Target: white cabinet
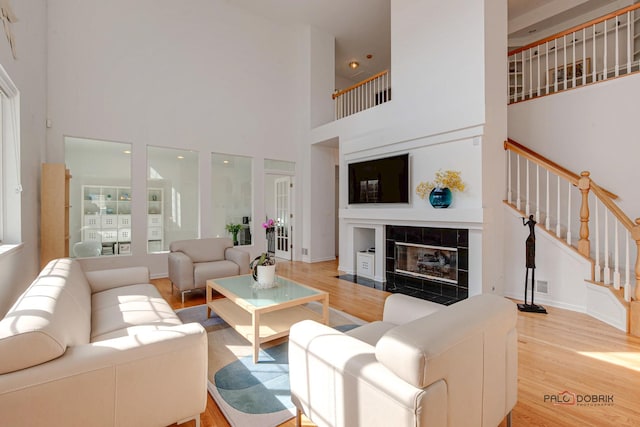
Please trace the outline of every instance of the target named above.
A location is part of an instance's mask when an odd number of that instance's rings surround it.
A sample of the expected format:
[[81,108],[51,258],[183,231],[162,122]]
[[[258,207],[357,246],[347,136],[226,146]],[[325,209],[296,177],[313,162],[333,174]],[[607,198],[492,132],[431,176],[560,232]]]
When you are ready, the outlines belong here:
[[[84,185],[82,189],[82,241],[96,241],[102,244],[102,255],[129,254],[130,250],[132,217],[131,216],[131,189],[126,187],[91,185]],[[163,189],[149,188],[147,192],[148,196],[148,240],[149,246],[162,247],[164,235],[163,218]]]
[[375,279],[375,274],[374,261],[375,253],[370,252],[366,251],[361,251],[357,253],[357,261],[356,274],[358,277],[362,277],[370,279]]

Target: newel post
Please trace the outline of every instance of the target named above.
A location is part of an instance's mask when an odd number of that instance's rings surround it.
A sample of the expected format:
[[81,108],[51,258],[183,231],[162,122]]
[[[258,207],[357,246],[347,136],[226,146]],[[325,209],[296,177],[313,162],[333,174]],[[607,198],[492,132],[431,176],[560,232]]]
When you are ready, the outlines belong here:
[[580,230],[579,232],[580,238],[578,242],[578,252],[586,257],[590,256],[589,228],[588,224],[589,218],[589,213],[588,198],[590,187],[590,172],[587,171],[583,171],[578,181],[578,187],[582,195],[580,214]]
[[635,270],[636,286],[634,296],[635,294],[635,300],[640,301],[640,218],[636,218],[634,227],[631,231],[631,236],[636,242],[637,250],[635,266]]
[[640,337],[640,218],[635,218],[635,224],[631,231],[631,236],[636,242],[637,248],[637,252],[635,266],[635,271],[636,285],[634,297],[630,303],[630,312],[628,329],[630,334],[634,336]]

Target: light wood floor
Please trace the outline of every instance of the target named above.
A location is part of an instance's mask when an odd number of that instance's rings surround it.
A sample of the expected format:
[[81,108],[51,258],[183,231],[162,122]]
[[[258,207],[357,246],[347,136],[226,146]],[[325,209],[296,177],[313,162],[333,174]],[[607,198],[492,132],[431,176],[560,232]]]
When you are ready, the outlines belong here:
[[[520,313],[518,318],[519,368],[518,402],[513,411],[513,426],[640,426],[640,340],[586,315],[547,306],[548,315]],[[381,319],[384,300],[387,293],[338,279],[337,261],[310,264],[299,262],[279,262],[278,274],[330,293],[330,306],[369,321]],[[576,400],[593,400],[593,395],[613,400],[608,404],[557,405],[545,400],[565,391],[576,394]],[[201,415],[202,427],[229,425],[209,395],[206,412]],[[153,281],[174,309],[183,307],[177,292],[172,295],[168,279],[158,279]],[[204,292],[197,291],[186,295],[184,307],[204,303]],[[281,425],[288,427],[296,425],[293,420]],[[191,426],[196,423],[192,422],[182,426]],[[314,425],[307,421],[304,425]]]

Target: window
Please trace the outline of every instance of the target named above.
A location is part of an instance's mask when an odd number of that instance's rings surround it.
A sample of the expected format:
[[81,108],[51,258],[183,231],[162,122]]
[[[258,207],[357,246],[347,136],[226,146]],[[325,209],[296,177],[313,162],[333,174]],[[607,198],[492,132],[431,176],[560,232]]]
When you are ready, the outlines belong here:
[[22,189],[20,179],[20,99],[19,92],[2,66],[0,66],[0,203],[0,242],[7,244],[16,244],[21,242],[21,193]]
[[147,210],[148,218],[147,241],[148,253],[167,251],[171,241],[197,238],[199,234],[199,168],[198,153],[193,151],[149,146],[147,150],[148,165],[147,198]]
[[65,137],[65,162],[72,176],[70,183],[70,196],[71,206],[69,218],[70,242],[70,256],[80,257],[131,255],[132,219],[131,162],[131,144],[82,138]]
[[252,159],[248,157],[212,153],[212,177],[211,186],[212,190],[213,228],[213,236],[226,236],[234,238],[234,244],[243,245],[251,245],[253,232],[252,209]]

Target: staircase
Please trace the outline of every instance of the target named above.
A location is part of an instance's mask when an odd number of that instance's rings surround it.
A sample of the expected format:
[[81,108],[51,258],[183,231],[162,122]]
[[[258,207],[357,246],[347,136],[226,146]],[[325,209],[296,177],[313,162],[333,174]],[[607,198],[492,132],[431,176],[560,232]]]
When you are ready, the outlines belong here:
[[635,286],[640,279],[640,218],[633,221],[616,205],[617,195],[598,186],[587,171],[577,174],[536,153],[513,140],[507,140],[504,145],[506,155],[507,177],[507,193],[505,203],[516,216],[527,217],[533,214],[538,226],[551,245],[575,258],[578,266],[582,265],[584,269],[582,300],[581,305],[590,315],[636,336],[640,336],[640,287]]

